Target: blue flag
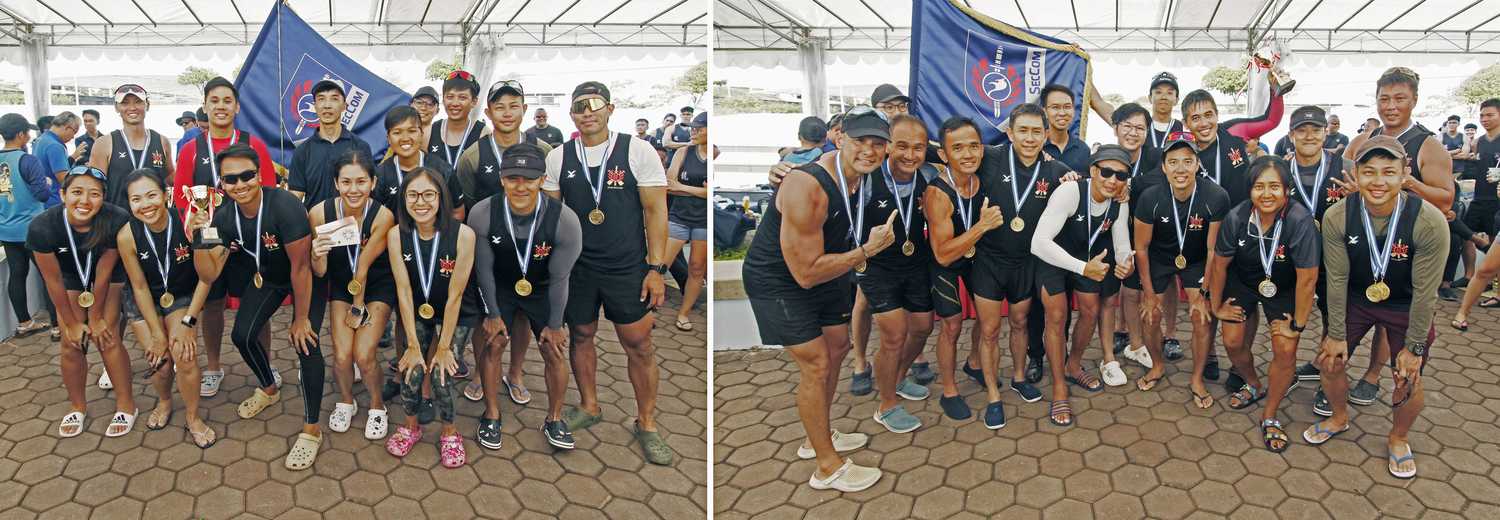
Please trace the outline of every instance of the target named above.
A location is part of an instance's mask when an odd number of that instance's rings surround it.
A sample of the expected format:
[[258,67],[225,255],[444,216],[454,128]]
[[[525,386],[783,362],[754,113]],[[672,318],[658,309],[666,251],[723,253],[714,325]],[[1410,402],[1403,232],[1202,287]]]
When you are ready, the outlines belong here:
[[914,0],[910,50],[910,93],[916,114],[927,125],[930,135],[935,136],[943,120],[954,115],[969,117],[979,124],[984,142],[995,143],[1003,139],[1000,130],[1006,125],[1010,111],[1023,101],[1041,104],[1040,93],[1048,84],[1061,84],[1075,92],[1075,118],[1071,132],[1082,137],[1087,120],[1082,116],[1089,99],[1086,87],[1091,71],[1088,54],[1071,43],[1011,26],[962,5],[956,0]]
[[319,122],[313,106],[312,88],[321,79],[342,81],[348,106],[342,118],[343,125],[371,145],[375,157],[382,156],[387,146],[382,118],[390,108],[410,102],[410,95],[381,78],[341,52],[281,1],[276,1],[245,61],[235,84],[241,96],[238,126],[264,140],[274,161],[287,166],[297,143],[317,134]]

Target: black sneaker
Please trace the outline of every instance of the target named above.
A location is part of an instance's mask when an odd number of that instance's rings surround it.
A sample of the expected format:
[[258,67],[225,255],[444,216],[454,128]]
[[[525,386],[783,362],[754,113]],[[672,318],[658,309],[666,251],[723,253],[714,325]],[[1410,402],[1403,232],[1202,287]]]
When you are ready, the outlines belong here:
[[1246,383],[1240,375],[1234,371],[1230,370],[1225,382],[1225,387],[1230,394],[1242,388]]
[[479,422],[478,431],[476,437],[479,444],[485,448],[492,450],[498,450],[502,448],[501,435],[501,427],[502,423],[500,419],[491,419],[480,417]]
[[979,368],[970,367],[966,361],[962,366],[962,371],[978,384],[984,386],[983,370]]
[[1378,398],[1381,389],[1378,385],[1367,382],[1361,378],[1354,387],[1350,389],[1347,400],[1352,404],[1363,406],[1371,405]]
[[925,386],[932,383],[937,378],[937,374],[930,368],[929,362],[914,362],[909,369],[909,375],[917,384]]
[[1027,383],[1035,383],[1041,381],[1043,374],[1043,362],[1041,358],[1036,358],[1028,357],[1026,370],[1025,371],[1025,378]]
[[1127,346],[1129,346],[1129,337],[1128,333],[1120,332],[1116,332],[1114,335],[1114,342],[1113,351],[1115,355],[1120,355]]
[[418,414],[419,424],[424,425],[430,424],[435,420],[436,412],[435,406],[431,398],[425,398],[418,406]]
[[1041,393],[1032,383],[1021,381],[1011,381],[1010,388],[1020,395],[1023,400],[1029,403],[1039,401],[1042,397]]
[[1176,361],[1182,359],[1184,356],[1183,349],[1179,341],[1174,338],[1170,338],[1163,341],[1164,357],[1169,361]]
[[573,449],[575,446],[575,441],[565,422],[560,420],[555,421],[545,421],[542,430],[543,434],[549,444],[560,449]]
[[1333,414],[1330,404],[1322,388],[1319,388],[1316,394],[1313,409],[1314,413],[1323,417],[1331,417]]
[[1208,380],[1218,381],[1220,374],[1220,368],[1217,355],[1210,354],[1206,361],[1203,373],[1203,377]]
[[1319,381],[1321,376],[1320,373],[1320,369],[1311,362],[1307,362],[1297,368],[1295,373],[1297,381]]
[[970,419],[972,415],[971,411],[967,406],[962,396],[944,396],[940,398],[940,405],[947,417],[954,420],[966,420]]
[[1440,299],[1444,301],[1455,302],[1459,301],[1462,295],[1456,290],[1450,287],[1440,287],[1438,290],[1438,295]]
[[996,430],[1004,427],[1006,423],[1003,403],[999,401],[987,404],[985,411],[984,419],[986,429]]

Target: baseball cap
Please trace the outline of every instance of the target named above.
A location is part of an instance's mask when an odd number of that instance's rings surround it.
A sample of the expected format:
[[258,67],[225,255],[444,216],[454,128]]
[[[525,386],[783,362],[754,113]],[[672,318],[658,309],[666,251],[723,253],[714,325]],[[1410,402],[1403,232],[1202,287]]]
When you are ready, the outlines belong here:
[[205,111],[201,108],[196,110],[194,117],[196,121],[204,122],[208,122],[208,117]]
[[1356,162],[1364,162],[1370,153],[1380,150],[1390,154],[1399,160],[1404,160],[1406,157],[1406,153],[1400,142],[1391,136],[1380,135],[1365,140],[1355,155]]
[[30,130],[38,130],[37,126],[31,124],[29,120],[19,113],[8,113],[0,117],[0,136],[7,140],[14,138],[23,132]]
[[524,89],[520,82],[516,80],[500,80],[490,86],[486,98],[488,102],[493,102],[498,97],[508,91],[524,99],[525,96]]
[[1180,88],[1176,76],[1170,72],[1164,71],[1154,76],[1151,82],[1149,89],[1153,89],[1157,86],[1164,83],[1172,86],[1176,90],[1180,92]]
[[588,81],[578,85],[573,91],[570,98],[575,100],[582,96],[596,94],[601,96],[606,102],[610,102],[610,92],[607,86],[597,81]]
[[423,86],[417,90],[413,96],[414,99],[426,96],[431,98],[434,103],[439,102],[439,96],[435,89],[429,86]]
[[1132,163],[1129,152],[1122,147],[1116,144],[1106,144],[1101,146],[1091,155],[1089,164],[1093,165],[1100,162],[1113,160],[1118,161],[1128,166]]
[[182,124],[186,120],[190,122],[196,120],[195,112],[191,111],[184,111],[176,120],[176,124]]
[[347,96],[342,82],[328,77],[317,82],[311,91],[315,97],[317,93],[327,90],[337,89],[341,96]]
[[445,92],[449,90],[461,88],[469,90],[473,95],[477,96],[480,88],[474,76],[471,72],[459,69],[450,72],[442,84],[442,90]]
[[878,111],[868,105],[859,105],[847,112],[843,120],[842,129],[843,133],[851,138],[874,137],[889,141],[890,137],[889,133],[890,125],[884,113]]
[[699,112],[686,126],[690,128],[704,128],[708,126],[708,112]]
[[1195,154],[1199,152],[1199,148],[1196,144],[1196,140],[1190,132],[1173,132],[1168,135],[1166,143],[1163,146],[1162,153],[1164,154],[1179,146],[1188,146]]
[[1325,112],[1322,108],[1310,105],[1297,108],[1292,114],[1290,122],[1289,129],[1295,129],[1305,124],[1315,124],[1321,127],[1327,127],[1328,123]]
[[876,104],[896,100],[910,103],[910,98],[903,94],[898,88],[891,84],[881,84],[875,88],[870,99],[872,104]]
[[816,143],[821,143],[826,139],[828,130],[828,125],[821,119],[815,116],[808,116],[801,120],[799,124],[798,136],[800,139]]
[[237,100],[239,96],[238,90],[232,82],[221,76],[217,76],[207,82],[204,87],[203,92],[205,96],[213,89],[221,87],[228,87]]
[[137,84],[124,84],[115,89],[113,96],[115,103],[123,102],[126,96],[131,95],[135,95],[140,99],[144,101],[149,101],[149,97],[147,92],[144,88]]
[[500,165],[502,177],[518,176],[530,179],[536,179],[542,177],[545,172],[545,155],[539,146],[533,144],[522,142],[505,149]]

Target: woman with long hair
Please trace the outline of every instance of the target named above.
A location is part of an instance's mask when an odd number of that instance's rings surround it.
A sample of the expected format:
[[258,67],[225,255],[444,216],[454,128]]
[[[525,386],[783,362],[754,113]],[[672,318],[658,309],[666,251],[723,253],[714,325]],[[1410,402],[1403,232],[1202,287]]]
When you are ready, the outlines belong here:
[[434,404],[442,424],[439,440],[439,458],[445,467],[456,468],[466,464],[464,443],[454,424],[454,375],[458,372],[455,348],[468,341],[478,310],[465,296],[474,259],[475,235],[471,229],[454,218],[450,194],[442,175],[430,168],[418,167],[405,176],[399,190],[402,207],[398,228],[389,229],[386,236],[389,261],[396,283],[400,314],[399,321],[405,333],[406,347],[398,363],[400,390],[406,415],[404,422],[387,440],[387,451],[398,457],[405,457],[422,438],[423,430],[418,418],[423,381],[430,378]]
[[707,226],[707,165],[717,153],[708,145],[708,112],[698,114],[689,125],[692,146],[683,149],[674,155],[667,172],[668,192],[672,195],[669,213],[668,259],[676,259],[686,243],[691,242],[688,277],[683,290],[683,301],[675,320],[675,327],[684,331],[692,331],[692,324],[689,320],[690,313],[703,289],[707,272],[708,233]]

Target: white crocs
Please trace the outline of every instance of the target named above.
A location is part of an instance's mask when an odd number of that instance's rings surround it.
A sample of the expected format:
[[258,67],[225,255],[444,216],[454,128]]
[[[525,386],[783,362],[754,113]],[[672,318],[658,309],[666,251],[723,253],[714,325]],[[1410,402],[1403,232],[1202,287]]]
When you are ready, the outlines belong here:
[[203,371],[201,374],[200,393],[200,397],[211,397],[216,396],[219,391],[222,382],[225,376],[225,372],[221,370],[217,371]]
[[811,488],[820,490],[833,489],[844,492],[857,492],[873,486],[881,477],[881,470],[874,468],[869,468],[855,465],[851,459],[845,459],[844,465],[826,478],[818,478],[816,469],[808,482]]
[[342,433],[347,431],[353,418],[357,413],[357,404],[353,403],[347,403],[337,402],[329,418],[329,428],[334,431]]
[[1150,356],[1148,349],[1144,346],[1127,346],[1122,353],[1125,358],[1135,362],[1147,369],[1153,368],[1154,364]]
[[1118,361],[1111,361],[1100,365],[1101,378],[1108,386],[1121,386],[1127,383],[1127,379]]
[[369,440],[379,440],[385,438],[387,434],[388,421],[387,410],[383,409],[369,409],[367,412],[367,419],[364,428],[364,436]]
[[[831,439],[836,452],[842,453],[864,447],[868,441],[868,435],[859,432],[849,433],[844,433],[834,429],[831,433]],[[804,445],[798,447],[797,454],[800,459],[812,459],[816,457],[815,451],[809,446]]]

